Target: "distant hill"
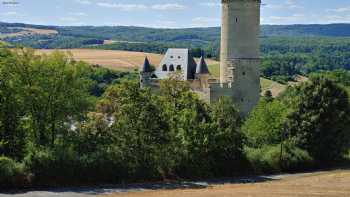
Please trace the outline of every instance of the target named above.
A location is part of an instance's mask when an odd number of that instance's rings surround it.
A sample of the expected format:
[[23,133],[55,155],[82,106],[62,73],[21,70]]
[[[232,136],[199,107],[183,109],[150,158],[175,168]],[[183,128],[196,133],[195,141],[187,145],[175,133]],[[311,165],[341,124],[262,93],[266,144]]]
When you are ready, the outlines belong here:
[[[16,45],[17,44],[29,47],[41,49],[87,48],[93,48],[117,50],[140,51],[156,53],[162,53],[168,48],[174,47],[181,48],[202,49],[211,56],[217,56],[219,49],[220,31],[220,27],[200,28],[169,29],[123,26],[50,26],[37,25],[17,23],[0,23],[0,40]],[[261,28],[261,35],[263,42],[267,38],[282,37],[286,38],[321,37],[335,38],[346,37],[350,38],[350,24],[330,24],[328,25],[263,25]],[[197,50],[198,56],[201,50]]]
[[[58,31],[62,35],[82,36],[109,39],[118,38],[128,40],[139,40],[168,41],[192,39],[208,40],[216,39],[220,34],[220,27],[172,29],[122,26],[48,26],[28,24],[18,23],[6,23],[0,22],[0,32],[4,29],[21,27],[26,28],[49,29]],[[261,36],[321,36],[342,37],[346,37],[350,36],[350,24],[312,24],[308,25],[261,25]]]
[[[17,33],[26,28],[49,30],[57,31],[58,35],[37,35],[37,39],[44,43],[46,39],[53,39],[58,37],[67,39],[72,37],[82,39],[109,40],[141,42],[175,42],[186,43],[191,42],[193,46],[207,44],[209,42],[218,41],[220,36],[220,27],[200,28],[170,29],[148,28],[144,27],[110,26],[76,26],[72,27],[68,26],[47,26],[27,24],[17,23],[4,23],[0,22],[0,33],[6,34],[11,33]],[[350,24],[329,24],[327,25],[262,25],[261,30],[261,36],[264,37],[276,36],[301,37],[317,36],[340,37],[350,37]],[[35,39],[35,35],[30,35],[31,39]],[[25,44],[26,39],[21,37]],[[91,40],[89,43],[95,44]]]

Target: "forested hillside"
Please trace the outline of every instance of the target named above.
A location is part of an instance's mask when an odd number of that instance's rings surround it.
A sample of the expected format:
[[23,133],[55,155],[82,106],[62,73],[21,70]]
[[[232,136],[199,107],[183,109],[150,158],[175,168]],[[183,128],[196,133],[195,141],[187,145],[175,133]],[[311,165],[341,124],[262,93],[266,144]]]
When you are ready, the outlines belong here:
[[[99,44],[104,40],[126,41],[133,42],[161,42],[165,44],[192,47],[200,47],[204,48],[209,47],[212,45],[217,45],[220,35],[220,28],[216,27],[206,28],[169,29],[162,29],[139,27],[133,27],[119,26],[115,27],[105,26],[100,27],[88,26],[71,27],[51,26],[45,26],[21,24],[0,23],[0,33],[18,32],[20,28],[35,28],[56,30],[59,34],[47,36],[41,35],[28,37],[12,38],[3,38],[10,42],[22,44],[36,48],[69,48],[82,47],[86,45]],[[264,37],[276,36],[283,37],[303,37],[318,36],[341,37],[345,37],[350,36],[350,24],[332,24],[328,25],[262,25],[261,36]]]
[[[163,53],[169,48],[191,48],[194,56],[199,57],[203,50],[208,57],[219,59],[219,52],[220,28],[159,29],[140,27],[95,27],[91,26],[73,27],[43,26],[33,25],[0,23],[0,38],[5,41],[14,45],[22,45],[34,48],[48,48],[52,49],[67,48],[88,48],[118,50],[137,51],[155,53]],[[329,25],[263,25],[261,29],[261,49],[262,59],[261,70],[262,76],[283,83],[292,80],[297,75],[306,75],[312,72],[323,70],[330,70],[341,69],[350,70],[350,24],[331,24]],[[34,28],[48,30],[55,30],[58,34],[35,34],[23,36],[14,36],[10,33],[18,33],[22,28]]]

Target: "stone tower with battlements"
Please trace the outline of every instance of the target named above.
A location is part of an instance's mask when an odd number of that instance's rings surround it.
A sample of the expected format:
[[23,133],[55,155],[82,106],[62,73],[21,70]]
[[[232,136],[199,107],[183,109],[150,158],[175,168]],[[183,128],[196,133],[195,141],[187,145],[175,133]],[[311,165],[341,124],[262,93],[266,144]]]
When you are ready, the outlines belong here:
[[231,86],[234,92],[232,96],[234,101],[242,113],[245,114],[249,112],[255,106],[259,99],[260,93],[260,78],[259,72],[260,56],[259,52],[260,48],[259,38],[260,28],[260,12],[261,0],[222,0],[221,52],[220,55],[221,60],[220,65],[220,84]]
[[147,57],[140,70],[140,82],[141,87],[149,87],[156,90],[159,86],[159,80],[168,78],[172,73],[179,72],[183,74],[182,80],[188,81],[192,91],[198,94],[200,98],[210,103],[216,102],[219,98],[224,96],[231,98],[243,117],[247,115],[254,107],[258,103],[260,95],[260,76],[259,71],[260,57],[259,53],[260,47],[259,41],[260,25],[260,12],[261,0],[222,0],[222,21],[221,44],[220,80],[211,78],[207,65],[203,56],[197,64],[188,49],[169,49],[155,72],[151,72],[150,66]]

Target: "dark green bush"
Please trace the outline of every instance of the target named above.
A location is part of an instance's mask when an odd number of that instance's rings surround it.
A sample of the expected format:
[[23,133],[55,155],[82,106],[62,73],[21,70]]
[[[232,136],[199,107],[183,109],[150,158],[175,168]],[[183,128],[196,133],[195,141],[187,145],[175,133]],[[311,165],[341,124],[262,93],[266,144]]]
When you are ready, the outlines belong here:
[[254,149],[256,148],[245,148],[246,155],[254,171],[258,173],[273,173],[289,171],[304,170],[310,168],[313,164],[313,160],[307,152],[296,147],[291,145],[287,144],[283,146],[282,158],[281,155],[281,145],[270,146],[266,146],[262,148]]
[[20,176],[24,176],[24,170],[23,165],[20,164],[9,158],[5,157],[0,157],[0,187],[1,189],[5,189],[9,187],[15,186],[19,183],[17,182],[20,178]]

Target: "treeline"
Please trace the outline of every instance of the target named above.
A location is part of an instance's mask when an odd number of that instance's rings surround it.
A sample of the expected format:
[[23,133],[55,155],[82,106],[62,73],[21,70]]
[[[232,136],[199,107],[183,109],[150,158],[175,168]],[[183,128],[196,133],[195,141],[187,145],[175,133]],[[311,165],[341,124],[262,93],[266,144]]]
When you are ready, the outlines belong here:
[[0,151],[0,188],[7,189],[11,187],[114,183],[138,181],[151,181],[167,179],[190,178],[224,177],[266,172],[276,172],[306,169],[344,158],[349,149],[350,107],[349,98],[343,87],[336,82],[323,76],[312,77],[310,81],[298,87],[290,88],[281,97],[274,99],[267,93],[260,103],[247,119],[242,119],[230,99],[222,97],[217,103],[207,104],[200,100],[197,95],[191,92],[186,82],[175,80],[176,76],[162,82],[159,91],[153,92],[148,89],[140,89],[138,82],[134,80],[116,81],[103,90],[101,97],[92,96],[91,91],[95,81],[108,81],[113,78],[103,70],[101,74],[82,62],[77,62],[58,52],[48,56],[35,56],[32,50],[12,50],[0,49]]
[[271,38],[262,39],[262,46],[261,48],[263,56],[261,67],[262,76],[284,83],[291,80],[297,75],[307,75],[310,73],[323,70],[326,71],[330,71],[340,69],[350,70],[350,38],[328,38],[324,37],[310,38]]
[[4,40],[15,45],[29,47],[39,49],[64,49],[81,48],[92,45],[99,45],[104,43],[104,40],[93,38],[86,38],[69,36],[53,35],[29,35],[31,36],[24,35],[26,36],[22,36],[10,37],[4,38]]

